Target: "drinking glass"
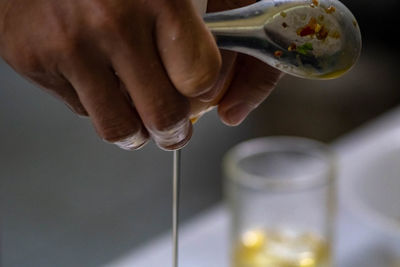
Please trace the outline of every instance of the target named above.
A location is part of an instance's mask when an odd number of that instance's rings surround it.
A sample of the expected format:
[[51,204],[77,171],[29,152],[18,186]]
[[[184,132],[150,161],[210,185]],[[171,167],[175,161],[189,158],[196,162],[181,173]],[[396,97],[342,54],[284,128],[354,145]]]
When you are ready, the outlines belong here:
[[296,137],[265,137],[244,142],[231,149],[224,158],[223,165],[225,177],[225,192],[231,215],[231,258],[233,267],[332,267],[331,247],[333,239],[335,208],[335,163],[333,154],[327,146],[314,140]]

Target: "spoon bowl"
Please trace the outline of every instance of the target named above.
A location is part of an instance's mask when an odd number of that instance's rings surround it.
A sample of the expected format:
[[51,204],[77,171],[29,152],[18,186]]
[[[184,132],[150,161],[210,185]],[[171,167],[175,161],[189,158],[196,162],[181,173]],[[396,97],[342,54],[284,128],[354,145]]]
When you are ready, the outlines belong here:
[[221,48],[251,55],[272,66],[288,74],[307,79],[330,79],[338,77],[347,72],[355,63],[360,55],[362,43],[360,29],[354,16],[342,3],[336,0],[263,0],[252,5],[237,9],[226,11],[206,14],[204,20],[216,39],[217,44]]

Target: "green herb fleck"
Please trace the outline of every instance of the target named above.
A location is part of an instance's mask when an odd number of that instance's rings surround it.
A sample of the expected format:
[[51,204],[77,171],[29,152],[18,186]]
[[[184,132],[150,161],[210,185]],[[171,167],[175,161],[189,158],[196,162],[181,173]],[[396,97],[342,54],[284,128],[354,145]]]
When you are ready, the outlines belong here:
[[306,43],[302,45],[297,47],[296,50],[299,54],[306,55],[311,51],[313,50],[313,47],[311,43]]

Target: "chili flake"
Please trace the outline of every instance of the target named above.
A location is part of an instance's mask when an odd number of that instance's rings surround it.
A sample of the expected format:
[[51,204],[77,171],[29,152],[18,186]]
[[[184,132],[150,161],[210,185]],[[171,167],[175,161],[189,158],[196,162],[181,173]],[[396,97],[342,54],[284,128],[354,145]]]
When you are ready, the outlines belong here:
[[318,0],[312,0],[312,3],[316,6],[320,5],[319,4]]
[[282,25],[285,29],[286,28],[288,27],[288,24],[285,22],[283,22]]
[[276,50],[274,53],[274,56],[278,58],[280,58],[283,54],[284,53],[280,50]]
[[313,16],[308,23],[307,25],[302,28],[299,28],[296,33],[302,37],[315,34],[317,28],[319,31],[321,27],[322,26],[318,24],[316,19]]

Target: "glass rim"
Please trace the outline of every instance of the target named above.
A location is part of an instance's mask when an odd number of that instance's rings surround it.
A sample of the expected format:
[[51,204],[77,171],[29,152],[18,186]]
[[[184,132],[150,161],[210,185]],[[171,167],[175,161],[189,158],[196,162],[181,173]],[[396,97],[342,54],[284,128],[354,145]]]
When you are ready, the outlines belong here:
[[[223,158],[223,168],[225,180],[231,181],[244,187],[257,190],[276,190],[295,191],[304,190],[327,185],[334,180],[335,168],[336,162],[334,153],[327,144],[319,141],[308,138],[293,136],[268,136],[247,140],[236,145],[227,151]],[[314,155],[318,155],[327,166],[322,171],[305,173],[295,178],[292,177],[288,178],[273,176],[264,176],[251,173],[238,166],[238,162],[250,156],[256,155],[267,151],[286,151],[299,152],[306,154],[312,155],[311,151],[313,151]]]

